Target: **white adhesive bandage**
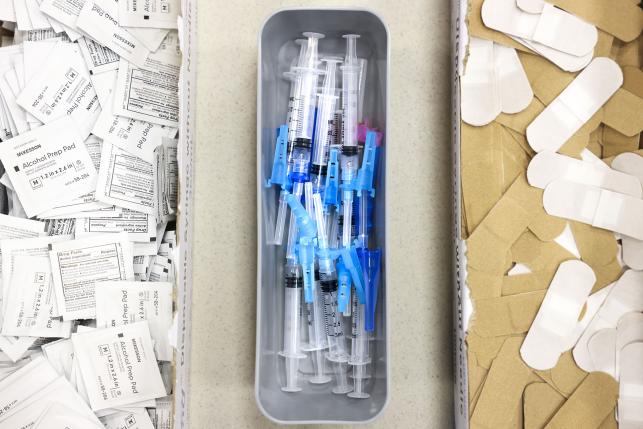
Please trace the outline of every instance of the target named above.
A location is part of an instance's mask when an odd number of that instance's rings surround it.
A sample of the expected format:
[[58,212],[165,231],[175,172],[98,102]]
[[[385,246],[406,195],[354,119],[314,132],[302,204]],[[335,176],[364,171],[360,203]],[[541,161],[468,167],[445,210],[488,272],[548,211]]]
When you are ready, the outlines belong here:
[[615,355],[614,351],[616,346],[616,330],[611,328],[607,328],[598,331],[590,338],[587,344],[588,351],[593,367],[594,371],[598,371],[603,372],[615,378],[616,367],[615,362]]
[[538,14],[542,12],[545,3],[544,0],[516,0],[518,7],[522,10],[526,12],[534,14]]
[[530,41],[536,42],[560,51],[577,56],[584,56],[593,51],[598,39],[597,29],[592,25],[570,14],[547,3],[543,4],[542,12],[536,14],[525,12],[518,7],[515,0],[484,0],[481,12],[483,21],[486,26],[495,30]]
[[462,87],[461,102],[461,113],[463,121],[474,126],[480,126],[490,123],[501,111],[500,98],[494,71],[493,52],[494,42],[472,37],[469,44],[469,55],[466,65],[465,72],[461,80]]
[[537,153],[546,150],[556,151],[598,111],[621,86],[623,82],[623,74],[618,64],[609,58],[600,57],[594,59],[572,82],[560,95],[541,112],[527,128],[526,133],[529,144]]
[[643,361],[643,342],[637,342],[627,346],[621,351],[620,358],[620,377],[618,407],[619,428],[640,428],[643,421],[643,407],[640,406],[643,402],[643,373],[642,369]]
[[520,112],[528,107],[533,98],[533,93],[525,71],[515,49],[494,43],[494,56],[495,72],[498,82],[502,112],[511,114]]
[[579,339],[573,350],[573,356],[576,363],[580,368],[588,372],[594,371],[594,367],[587,347],[589,339],[598,331],[605,328],[615,328],[619,320],[624,314],[635,311],[643,311],[643,272],[628,270],[621,277],[613,286],[603,305],[596,314]]
[[547,213],[551,215],[581,222],[597,227],[620,233],[643,241],[643,225],[640,221],[643,216],[643,200],[626,195],[591,186],[576,183],[565,180],[556,180],[547,185],[543,197],[543,204]]
[[561,263],[551,283],[536,317],[519,351],[526,364],[535,369],[544,370],[554,367],[569,341],[568,337],[574,332],[581,311],[596,280],[596,276],[591,268],[583,262],[574,260]]
[[630,312],[622,316],[618,321],[616,331],[615,358],[616,366],[615,377],[618,381],[620,370],[620,351],[626,346],[632,343],[639,342],[643,342],[643,313],[639,312]]
[[517,113],[528,107],[533,98],[533,93],[525,72],[515,49],[503,46],[487,40],[471,37],[469,47],[469,55],[462,80],[461,111],[463,121],[471,125],[478,126],[486,125],[495,119],[501,112],[510,113]]
[[[623,262],[630,268],[638,270],[643,270],[643,242],[630,237],[622,236],[622,254]],[[611,165],[613,169],[638,177],[638,179],[643,185],[643,158],[637,154],[633,153],[622,153],[614,158]]]
[[581,184],[589,185],[640,198],[642,194],[641,184],[637,177],[595,164],[549,151],[544,151],[535,155],[529,164],[527,171],[527,177],[530,185],[543,189],[550,183],[558,179],[562,179]]
[[581,319],[567,338],[564,344],[564,351],[572,349],[575,345],[600,308],[607,297],[613,286],[613,284],[603,288],[589,296],[585,304],[585,310]]

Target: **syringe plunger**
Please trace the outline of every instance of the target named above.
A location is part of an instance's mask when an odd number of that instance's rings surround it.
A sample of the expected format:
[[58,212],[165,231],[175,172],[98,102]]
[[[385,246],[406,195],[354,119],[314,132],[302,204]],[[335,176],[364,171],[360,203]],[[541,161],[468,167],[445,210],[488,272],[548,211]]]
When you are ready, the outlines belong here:
[[305,357],[300,348],[300,315],[301,297],[303,281],[300,267],[293,264],[286,264],[284,277],[285,281],[284,324],[284,346],[283,350],[280,354],[285,357],[286,383],[281,389],[286,392],[297,392],[302,390],[298,385],[298,374],[299,360]]

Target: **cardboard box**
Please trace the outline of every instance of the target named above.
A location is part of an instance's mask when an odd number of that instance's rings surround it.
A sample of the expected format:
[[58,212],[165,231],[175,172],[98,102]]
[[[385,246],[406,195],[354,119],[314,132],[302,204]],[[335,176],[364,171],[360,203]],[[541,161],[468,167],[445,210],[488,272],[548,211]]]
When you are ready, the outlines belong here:
[[[526,137],[527,126],[575,80],[581,71],[565,72],[507,35],[486,27],[481,17],[482,0],[453,0],[452,5],[452,110],[454,245],[454,395],[456,428],[481,427],[549,427],[615,427],[614,408],[618,394],[618,382],[601,372],[586,372],[578,367],[570,351],[563,353],[554,368],[541,372],[528,367],[518,354],[524,338],[539,310],[556,270],[564,260],[579,259],[592,266],[597,279],[591,292],[600,291],[619,278],[623,269],[615,255],[619,252],[613,232],[582,224],[569,222],[580,258],[551,243],[565,230],[566,220],[547,215],[543,207],[542,190],[528,184],[525,172],[528,163],[535,154]],[[597,41],[592,57],[608,57],[617,62],[623,73],[623,85],[556,151],[571,158],[579,158],[584,148],[609,165],[615,155],[626,152],[640,152],[640,134],[643,127],[640,54],[639,50],[642,16],[639,6],[632,2],[614,2],[608,11],[600,0],[547,0],[551,4],[597,26]],[[474,127],[461,122],[461,83],[468,54],[468,42],[471,35],[516,49],[534,94],[531,104],[518,114],[501,113],[488,126]],[[528,260],[531,271],[527,274],[514,276],[506,274],[512,263]],[[502,177],[495,177],[493,167],[499,158],[505,163]],[[465,193],[477,196],[473,205]],[[473,354],[468,345],[475,345],[478,354]],[[486,395],[481,395],[482,386],[487,387]]]
[[179,206],[176,223],[179,252],[176,299],[177,316],[177,349],[175,353],[174,420],[174,429],[188,428],[189,372],[191,340],[191,328],[190,324],[192,292],[192,245],[193,241],[194,201],[193,186],[194,156],[196,133],[196,68],[197,32],[197,0],[182,0],[182,26],[179,30],[182,41],[183,61],[181,69],[180,95],[180,120],[178,160],[179,164]]

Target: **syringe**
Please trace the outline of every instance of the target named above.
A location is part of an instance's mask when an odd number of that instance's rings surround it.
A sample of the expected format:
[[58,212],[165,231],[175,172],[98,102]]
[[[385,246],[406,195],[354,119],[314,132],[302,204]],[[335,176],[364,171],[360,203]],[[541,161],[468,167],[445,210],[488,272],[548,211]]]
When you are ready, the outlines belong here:
[[364,391],[365,380],[369,378],[367,371],[367,366],[371,361],[369,354],[369,339],[368,334],[365,329],[365,305],[359,303],[356,294],[353,295],[352,324],[351,355],[348,363],[353,367],[352,376],[354,384],[354,390],[347,395],[352,398],[365,399],[371,396]]
[[359,80],[360,68],[356,53],[356,42],[359,35],[350,34],[342,36],[347,39],[347,49],[344,64],[341,68],[342,72],[342,101],[343,115],[342,126],[343,132],[341,166],[342,184],[343,222],[342,245],[348,248],[351,244],[352,214],[353,192],[354,181],[357,175],[358,165],[358,138],[357,134],[358,128]]
[[329,279],[323,280],[320,272],[320,285],[324,302],[324,312],[326,332],[328,338],[329,350],[326,356],[328,360],[332,363],[336,379],[336,386],[332,389],[333,393],[340,394],[344,394],[349,392],[354,389],[348,384],[346,373],[348,358],[344,333],[343,318],[342,314],[338,310],[338,284],[337,279]]
[[297,126],[297,121],[299,117],[299,105],[301,98],[301,74],[295,71],[297,67],[302,67],[305,65],[306,43],[306,39],[296,39],[295,43],[300,46],[299,56],[289,71],[284,73],[284,78],[291,80],[290,92],[287,115],[288,137],[288,153],[289,157],[292,152]]
[[302,152],[307,155],[306,162],[310,162],[310,155],[313,139],[314,122],[318,79],[320,72],[318,68],[318,40],[324,37],[323,34],[308,32],[303,34],[307,39],[306,51],[302,64],[292,69],[297,75],[298,82],[295,104],[296,108],[293,112],[296,121],[296,125],[292,149],[292,164],[294,169],[296,163],[301,161]]
[[313,184],[315,192],[322,192],[325,184],[325,179],[328,160],[328,154],[329,148],[333,141],[334,121],[337,101],[338,97],[336,94],[336,74],[337,64],[341,63],[341,59],[333,58],[325,58],[321,60],[326,63],[325,76],[322,91],[318,96],[317,114],[316,119],[315,136],[311,169],[311,181]]
[[314,270],[314,247],[313,240],[316,236],[316,230],[315,223],[301,203],[294,195],[288,194],[286,198],[292,214],[296,218],[298,234],[298,257],[302,267],[304,283],[304,296],[308,313],[309,343],[305,350],[310,352],[316,374],[309,381],[314,384],[323,384],[330,381],[330,377],[324,374],[323,350],[328,347],[327,339],[325,335],[323,315],[323,304],[321,294]]
[[285,357],[286,379],[286,385],[280,389],[286,392],[298,392],[302,390],[298,384],[299,360],[307,356],[302,352],[300,346],[300,328],[301,295],[303,283],[300,266],[293,264],[286,264],[284,273],[285,285],[284,318],[284,344],[283,351],[279,354]]
[[334,259],[329,254],[322,200],[319,194],[314,194],[315,213],[317,222],[318,238],[318,246],[320,287],[323,300],[324,321],[329,350],[326,357],[332,364],[336,379],[336,385],[331,391],[336,394],[344,394],[350,392],[353,388],[348,384],[346,372],[348,357],[346,346],[342,316],[338,309],[338,282]]
[[353,389],[348,383],[346,371],[348,358],[346,347],[342,317],[337,308],[338,281],[335,266],[335,260],[336,256],[332,256],[328,248],[328,242],[326,234],[324,208],[320,194],[314,194],[314,205],[318,234],[318,252],[320,286],[323,302],[323,312],[325,331],[329,348],[326,358],[331,362],[336,378],[336,385],[331,391],[336,394],[344,394],[349,392]]
[[325,333],[325,329],[323,307],[323,299],[318,281],[315,281],[313,292],[314,296],[313,302],[306,304],[308,315],[309,345],[304,350],[310,353],[315,374],[308,380],[314,384],[324,384],[331,381],[331,377],[324,374],[324,351],[328,346],[328,341]]
[[[313,125],[317,79],[319,72],[316,67],[318,62],[317,57],[318,40],[324,36],[317,33],[303,33],[308,38],[305,55],[303,59],[303,65],[292,68],[297,74],[297,78],[300,82],[297,85],[299,96],[294,103],[296,110],[293,114],[296,118],[296,128],[293,134],[294,138],[292,150],[289,155],[289,178],[293,185],[293,195],[301,197],[303,190],[303,184],[309,180],[309,172],[312,142]],[[295,217],[291,212],[289,231],[287,257],[292,254],[296,232]]]

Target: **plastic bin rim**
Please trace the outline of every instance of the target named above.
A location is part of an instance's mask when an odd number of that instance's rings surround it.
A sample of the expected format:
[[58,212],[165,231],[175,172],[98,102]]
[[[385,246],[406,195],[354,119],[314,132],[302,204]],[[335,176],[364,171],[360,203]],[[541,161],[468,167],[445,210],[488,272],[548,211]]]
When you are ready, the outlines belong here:
[[[386,118],[388,123],[390,75],[390,31],[387,23],[380,14],[370,8],[364,7],[344,7],[330,6],[310,7],[303,6],[299,7],[284,7],[276,9],[265,18],[258,33],[258,45],[257,79],[261,77],[262,39],[266,25],[276,16],[282,13],[294,11],[326,11],[349,12],[363,12],[373,15],[381,24],[385,32],[386,40],[387,80],[386,84],[387,92],[386,104],[387,108]],[[371,423],[380,417],[387,409],[391,400],[390,377],[390,369],[391,349],[388,347],[387,370],[387,392],[385,401],[378,413],[366,420],[360,421],[338,420],[281,420],[274,417],[265,409],[259,397],[259,385],[258,381],[259,367],[259,358],[260,350],[255,349],[255,378],[254,395],[257,406],[263,415],[272,422],[281,425],[299,425],[314,424],[319,425],[344,424],[365,425]],[[260,130],[261,122],[259,112],[261,112],[261,86],[260,82],[257,86],[257,130]],[[257,192],[257,226],[262,224],[261,195]],[[261,256],[260,233],[257,237],[257,261]],[[260,301],[257,294],[256,305],[256,315],[261,314]],[[390,345],[390,334],[391,326],[387,324],[386,341]],[[255,344],[259,344],[260,332],[257,326]],[[261,180],[261,169],[257,164],[257,180]],[[257,269],[257,286],[261,281],[261,273]],[[258,145],[261,138],[261,133],[257,132],[257,139]],[[386,318],[388,319],[389,309],[387,304],[386,309]],[[385,275],[388,281],[388,269]],[[388,209],[385,217],[388,218]],[[259,317],[256,318],[258,325]],[[387,219],[384,224],[388,224]]]

